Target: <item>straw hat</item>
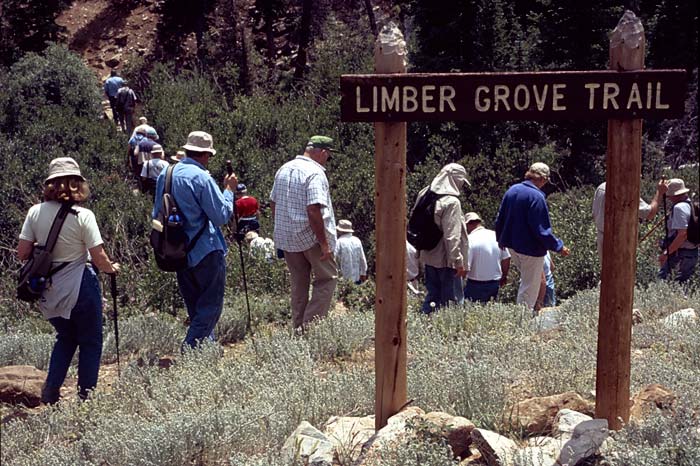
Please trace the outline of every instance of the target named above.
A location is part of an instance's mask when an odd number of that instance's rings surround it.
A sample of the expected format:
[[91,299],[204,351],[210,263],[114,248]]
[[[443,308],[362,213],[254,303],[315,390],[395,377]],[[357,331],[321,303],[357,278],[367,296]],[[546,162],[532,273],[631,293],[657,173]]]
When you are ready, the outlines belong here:
[[170,160],[175,163],[181,162],[184,157],[185,159],[185,152],[181,150],[178,150],[176,154],[170,157]]
[[338,232],[345,233],[353,233],[354,231],[352,227],[352,223],[348,220],[344,219],[340,220],[338,224],[336,229]]

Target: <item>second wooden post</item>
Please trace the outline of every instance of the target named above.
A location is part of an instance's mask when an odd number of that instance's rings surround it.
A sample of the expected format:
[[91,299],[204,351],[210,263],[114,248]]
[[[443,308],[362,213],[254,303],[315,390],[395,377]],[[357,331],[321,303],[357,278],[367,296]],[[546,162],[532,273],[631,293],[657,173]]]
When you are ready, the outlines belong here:
[[[406,314],[407,310],[406,275],[406,122],[394,123],[375,123],[375,176],[376,260],[375,343],[375,373],[376,381],[375,404],[375,428],[379,429],[387,424],[387,419],[397,412],[406,402]],[[405,73],[405,45],[401,32],[390,23],[380,33],[375,46],[375,73]]]
[[[626,119],[622,120],[608,120],[608,130],[606,164],[605,222],[599,312],[598,342],[596,382],[596,418],[606,418],[610,429],[619,430],[629,419],[632,310],[636,277],[636,253],[638,229],[638,209],[640,192],[642,125],[642,119]],[[643,69],[645,44],[642,23],[631,11],[626,11],[610,38],[610,68],[620,72]]]

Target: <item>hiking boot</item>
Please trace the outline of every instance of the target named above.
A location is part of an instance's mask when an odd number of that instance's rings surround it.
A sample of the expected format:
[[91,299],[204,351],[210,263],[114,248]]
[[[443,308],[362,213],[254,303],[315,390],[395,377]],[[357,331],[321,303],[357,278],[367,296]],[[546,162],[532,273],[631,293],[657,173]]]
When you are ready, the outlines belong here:
[[43,385],[41,393],[41,402],[44,404],[50,405],[54,404],[58,402],[60,398],[60,387],[50,387]]

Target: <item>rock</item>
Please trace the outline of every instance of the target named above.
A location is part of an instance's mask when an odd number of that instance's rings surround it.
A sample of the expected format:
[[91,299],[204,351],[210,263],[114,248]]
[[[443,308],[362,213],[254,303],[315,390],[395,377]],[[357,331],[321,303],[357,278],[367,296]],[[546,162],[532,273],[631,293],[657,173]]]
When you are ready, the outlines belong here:
[[23,404],[29,407],[35,407],[39,405],[41,401],[41,392],[43,384],[47,377],[47,373],[32,366],[7,366],[0,368],[0,402],[11,404]]
[[639,422],[650,413],[656,410],[672,410],[674,406],[676,397],[674,393],[668,389],[658,384],[651,384],[641,389],[639,393],[633,397],[630,412],[630,418]]
[[400,448],[401,444],[407,441],[411,438],[406,430],[407,421],[422,416],[426,413],[420,408],[411,406],[389,418],[386,425],[374,434],[362,447],[362,451],[355,464],[365,466],[380,464],[381,458],[381,450],[386,448],[395,449]]
[[115,54],[110,58],[106,60],[105,59],[105,64],[108,66],[113,68],[119,65],[121,61],[121,55],[119,54]]
[[128,34],[123,34],[116,36],[114,39],[116,45],[122,47],[126,46],[128,38]]
[[582,422],[593,419],[589,416],[569,409],[561,409],[554,419],[553,428],[553,432],[556,437],[566,437],[567,441],[571,437],[576,426]]
[[559,327],[560,327],[562,318],[561,312],[556,307],[550,308],[542,309],[539,314],[530,321],[530,325],[533,330],[540,332],[550,331]]
[[595,454],[609,436],[607,419],[592,419],[578,424],[574,430],[572,437],[563,447],[557,460],[559,464],[571,466],[575,466],[579,465],[581,461]]
[[544,397],[539,397],[521,401],[514,406],[512,414],[512,427],[516,429],[523,429],[530,435],[547,434],[551,432],[555,416],[561,410],[565,408],[591,415],[595,412],[593,404],[587,401],[575,392],[571,391],[560,394]]
[[424,419],[428,422],[436,426],[440,429],[450,446],[455,457],[460,458],[466,458],[469,454],[469,447],[471,443],[471,433],[475,426],[472,422],[465,418],[458,416],[452,416],[443,412],[432,412],[425,415]]
[[333,444],[325,435],[306,421],[303,421],[292,434],[288,437],[283,446],[281,454],[289,464],[296,464],[297,460],[301,460],[301,463],[310,466],[332,466],[333,462]]
[[494,432],[483,429],[473,429],[471,436],[472,440],[486,462],[487,466],[508,466],[513,464],[513,458],[518,446],[514,441],[506,437],[500,435]]
[[671,314],[662,320],[662,322],[667,328],[672,329],[676,329],[676,327],[681,326],[688,325],[694,323],[697,319],[697,314],[694,308],[687,308],[675,312]]
[[335,456],[340,464],[352,464],[360,455],[362,447],[375,433],[375,417],[372,415],[363,417],[342,417],[334,416],[329,419],[324,426],[323,434],[333,443]]

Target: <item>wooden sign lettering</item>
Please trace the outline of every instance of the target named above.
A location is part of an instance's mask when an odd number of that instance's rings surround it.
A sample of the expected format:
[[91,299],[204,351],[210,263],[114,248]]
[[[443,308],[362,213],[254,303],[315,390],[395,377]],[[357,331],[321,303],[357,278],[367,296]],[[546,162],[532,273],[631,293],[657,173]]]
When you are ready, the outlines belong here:
[[683,70],[657,70],[624,72],[604,71],[525,72],[521,73],[475,73],[376,75],[342,75],[341,80],[341,120],[351,122],[445,121],[450,120],[480,121],[489,120],[575,120],[641,118],[678,118],[683,115],[687,73]]

